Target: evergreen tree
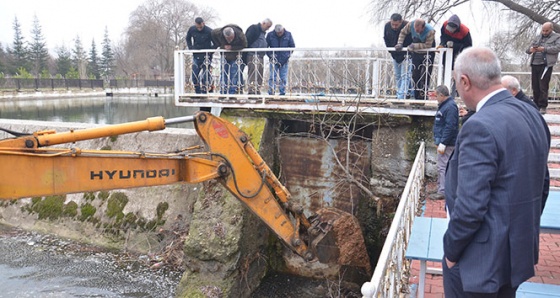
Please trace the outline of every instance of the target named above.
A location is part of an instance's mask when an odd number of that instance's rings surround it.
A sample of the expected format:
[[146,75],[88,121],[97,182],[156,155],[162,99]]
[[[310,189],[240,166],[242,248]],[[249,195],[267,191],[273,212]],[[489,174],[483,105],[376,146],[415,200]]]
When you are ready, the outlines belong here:
[[14,33],[14,37],[12,49],[7,49],[10,56],[12,64],[12,68],[14,73],[19,69],[29,70],[28,55],[28,50],[23,36],[21,30],[21,26],[16,16],[13,25]]
[[99,63],[99,59],[96,48],[95,41],[93,38],[89,55],[88,68],[88,72],[89,76],[93,76],[96,79],[100,79],[101,77]]
[[30,60],[32,64],[31,72],[34,76],[38,77],[44,70],[48,70],[48,64],[49,54],[47,49],[45,40],[42,34],[41,25],[40,27],[39,21],[36,15],[34,17],[31,33],[32,35],[32,40],[29,51],[30,56]]
[[81,39],[78,35],[75,40],[75,46],[72,52],[72,63],[74,67],[78,72],[81,79],[86,79],[87,77],[87,66],[88,62],[86,53],[82,45]]
[[112,49],[107,27],[105,29],[104,38],[102,44],[102,53],[100,61],[100,65],[101,69],[100,70],[102,77],[107,80],[111,77],[114,72],[114,54]]
[[61,75],[65,78],[67,77],[67,74],[70,70],[72,66],[71,54],[69,50],[63,45],[62,46],[56,49],[56,54],[57,52],[58,57],[56,61],[57,71],[57,73]]
[[0,44],[0,78],[2,78],[6,75],[7,71],[7,67],[6,63],[7,59],[7,54],[4,49],[1,43]]

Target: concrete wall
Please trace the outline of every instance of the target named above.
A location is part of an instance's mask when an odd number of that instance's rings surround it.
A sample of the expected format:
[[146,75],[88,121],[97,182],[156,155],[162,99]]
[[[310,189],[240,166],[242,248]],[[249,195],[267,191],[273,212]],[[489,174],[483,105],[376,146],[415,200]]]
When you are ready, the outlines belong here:
[[[36,230],[82,241],[101,245],[142,252],[157,252],[165,247],[165,242],[160,239],[173,229],[187,229],[192,217],[192,210],[201,185],[176,184],[167,186],[150,187],[103,192],[70,194],[63,197],[26,199],[0,202],[0,223],[21,227],[25,229]],[[95,149],[108,148],[115,150],[158,152],[165,152],[200,144],[200,139],[194,130],[168,128],[163,131],[153,132],[144,132],[119,136],[115,138],[103,138],[79,142],[65,147],[77,147],[83,149]],[[59,132],[75,129],[80,129],[98,126],[89,124],[12,120],[0,119],[0,127],[14,131],[30,133],[38,130],[53,129]],[[12,137],[4,132],[0,132],[0,139]]]

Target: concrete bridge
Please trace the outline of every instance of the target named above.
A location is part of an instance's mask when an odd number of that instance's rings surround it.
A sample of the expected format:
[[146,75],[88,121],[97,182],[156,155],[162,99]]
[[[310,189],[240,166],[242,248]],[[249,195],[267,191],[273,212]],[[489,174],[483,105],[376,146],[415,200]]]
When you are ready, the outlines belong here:
[[[246,94],[247,88],[239,76],[237,90],[245,90],[236,94],[226,94],[220,84],[220,70],[225,62],[219,57],[224,50],[175,51],[175,102],[177,106],[251,109],[281,111],[293,111],[351,113],[419,115],[432,116],[437,106],[435,101],[430,101],[430,92],[423,92],[425,100],[397,100],[392,60],[386,48],[279,48],[277,49],[245,49],[240,52],[292,51],[290,61],[285,95],[268,95],[268,84],[270,60],[265,54],[263,66],[263,84],[256,94]],[[212,91],[207,94],[196,94],[191,76],[192,53],[206,53],[206,63],[212,71],[208,74],[201,73],[201,80],[214,82],[206,87]],[[423,79],[428,91],[441,84],[451,85],[451,65],[444,65],[437,54],[435,61],[426,61],[426,67],[433,67],[433,71]],[[240,69],[244,69],[245,63],[240,57],[237,62]],[[429,49],[442,54],[448,49]],[[411,88],[415,88],[416,84],[412,84]],[[245,74],[244,80],[249,81]]]
[[[437,106],[430,98],[436,86],[442,84],[450,87],[452,75],[451,66],[442,63],[442,54],[451,49],[427,49],[436,53],[434,61],[426,61],[424,67],[433,69],[420,85],[428,86],[426,90],[417,86],[418,82],[412,84],[410,88],[423,91],[423,100],[397,100],[392,60],[388,51],[394,48],[281,48],[277,49],[245,49],[240,52],[291,51],[286,89],[286,95],[268,95],[268,84],[270,60],[265,54],[263,65],[263,85],[260,89],[260,94],[247,94],[247,86],[238,81],[239,94],[222,94],[220,83],[220,70],[224,62],[220,57],[224,50],[175,51],[175,102],[176,106],[201,107],[208,107],[217,109],[234,108],[256,110],[347,113],[391,114],[433,116]],[[193,53],[204,53],[213,58],[205,61],[211,70],[204,79],[214,82],[207,87],[212,91],[207,94],[195,94],[191,75]],[[560,73],[553,73],[550,90],[550,101],[560,100]],[[526,94],[532,94],[530,82],[530,72],[503,72],[518,77]],[[245,63],[240,57],[236,62],[239,68],[244,68]],[[245,71],[244,78],[248,81]]]

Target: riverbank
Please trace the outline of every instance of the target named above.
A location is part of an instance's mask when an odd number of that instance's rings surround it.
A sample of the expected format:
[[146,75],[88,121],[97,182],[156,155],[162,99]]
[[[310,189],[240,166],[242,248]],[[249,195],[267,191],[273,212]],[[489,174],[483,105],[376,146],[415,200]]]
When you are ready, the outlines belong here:
[[138,254],[109,250],[96,246],[84,244],[50,235],[26,231],[0,224],[0,251],[5,252],[0,255],[0,285],[2,297],[172,297],[182,275],[181,271],[166,267],[154,266],[157,256]]

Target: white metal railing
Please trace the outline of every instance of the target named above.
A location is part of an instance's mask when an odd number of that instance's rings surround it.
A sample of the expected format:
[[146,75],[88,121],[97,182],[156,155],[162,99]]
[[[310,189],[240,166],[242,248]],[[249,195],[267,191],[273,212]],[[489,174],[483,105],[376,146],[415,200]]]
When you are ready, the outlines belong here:
[[[239,51],[239,57],[236,63],[239,68],[247,69],[245,62],[241,59],[242,53],[255,53],[287,51],[293,52],[289,61],[286,96],[309,95],[329,95],[350,96],[359,94],[363,97],[368,97],[378,99],[395,98],[396,91],[392,60],[388,51],[395,48],[252,48]],[[213,57],[206,62],[211,66],[210,76],[213,84],[207,88],[213,93],[225,93],[220,83],[220,71],[223,61],[220,56],[229,51],[219,50],[175,50],[175,98],[177,104],[181,97],[195,96],[194,87],[191,77],[193,54],[207,53],[206,57]],[[442,84],[451,85],[451,65],[443,65],[441,55],[435,55],[435,60],[430,62],[434,69],[428,76],[430,81],[428,89],[432,90],[437,85]],[[260,89],[261,93],[266,94],[269,88],[268,84],[270,59],[265,55],[263,61],[263,84]],[[242,84],[248,81],[245,69],[244,80],[239,80],[238,90],[243,90],[240,95],[247,92],[248,87]],[[433,48],[426,50],[441,53],[452,50],[443,48],[438,50]],[[237,98],[233,95],[228,97]]]
[[363,297],[367,298],[378,297],[386,298],[389,297],[399,297],[403,291],[403,286],[408,284],[408,275],[410,262],[405,259],[405,255],[413,223],[418,207],[420,195],[420,191],[423,185],[425,172],[425,143],[421,142],[412,168],[398,206],[371,280],[363,284],[361,290]]

